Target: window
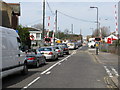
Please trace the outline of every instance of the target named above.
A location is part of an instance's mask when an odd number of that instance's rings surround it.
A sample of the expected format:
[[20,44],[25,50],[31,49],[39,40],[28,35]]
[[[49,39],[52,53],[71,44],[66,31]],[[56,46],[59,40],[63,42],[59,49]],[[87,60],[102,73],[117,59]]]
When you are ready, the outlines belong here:
[[20,43],[21,43],[21,41],[19,37],[17,37],[17,42]]
[[40,38],[40,33],[36,33],[36,38]]

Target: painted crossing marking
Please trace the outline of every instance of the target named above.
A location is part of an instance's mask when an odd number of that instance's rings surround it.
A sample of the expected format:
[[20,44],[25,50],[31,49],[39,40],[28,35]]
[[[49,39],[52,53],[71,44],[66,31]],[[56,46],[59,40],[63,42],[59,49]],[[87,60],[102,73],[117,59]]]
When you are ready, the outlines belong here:
[[108,77],[113,77],[111,72],[110,71],[107,67],[108,66],[104,66],[105,69],[107,74],[110,76]]
[[118,72],[112,67],[111,68],[113,72],[114,72],[116,76],[119,76]]

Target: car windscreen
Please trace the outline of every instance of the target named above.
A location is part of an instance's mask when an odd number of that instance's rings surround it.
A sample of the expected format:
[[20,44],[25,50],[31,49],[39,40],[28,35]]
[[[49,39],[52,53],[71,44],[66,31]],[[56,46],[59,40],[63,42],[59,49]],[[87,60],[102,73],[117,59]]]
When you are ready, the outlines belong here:
[[52,48],[40,48],[39,51],[52,51]]

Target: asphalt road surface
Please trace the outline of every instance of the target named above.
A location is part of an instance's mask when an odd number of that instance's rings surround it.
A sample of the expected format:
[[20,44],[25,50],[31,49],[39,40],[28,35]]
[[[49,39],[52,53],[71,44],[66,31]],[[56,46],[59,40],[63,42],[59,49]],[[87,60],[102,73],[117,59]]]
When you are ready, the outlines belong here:
[[18,88],[22,89],[31,88],[108,88],[108,86],[105,78],[108,77],[108,76],[102,64],[98,63],[96,63],[95,58],[88,52],[88,48],[86,47],[82,47],[76,50],[72,50],[70,51],[70,55],[65,55],[65,57],[60,57],[59,60],[55,61],[47,62],[47,65],[42,66],[38,68],[30,68],[29,70],[29,74],[25,76],[21,76],[19,73],[12,75],[9,76],[5,78],[3,78],[3,82],[2,84],[3,88]]

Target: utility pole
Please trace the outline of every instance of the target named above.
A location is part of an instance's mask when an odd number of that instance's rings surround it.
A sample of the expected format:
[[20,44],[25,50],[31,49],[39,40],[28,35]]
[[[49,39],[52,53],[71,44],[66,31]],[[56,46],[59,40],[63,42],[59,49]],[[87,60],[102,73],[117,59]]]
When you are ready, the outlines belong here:
[[[55,18],[55,33],[57,34],[57,9],[55,12],[56,17]],[[56,36],[57,36],[58,35],[56,35]]]
[[82,41],[82,30],[80,28],[80,37]]
[[82,35],[82,30],[80,28],[80,35]]
[[57,35],[57,9],[55,12],[55,31],[54,42],[54,46],[55,44],[55,38]]
[[43,36],[42,34],[42,38],[44,41],[44,36],[45,24],[45,0],[43,0],[43,28],[42,32]]
[[60,38],[59,31],[59,26],[57,32],[58,30],[57,34],[58,32],[58,40]]
[[73,35],[73,24],[71,24],[71,31]]

